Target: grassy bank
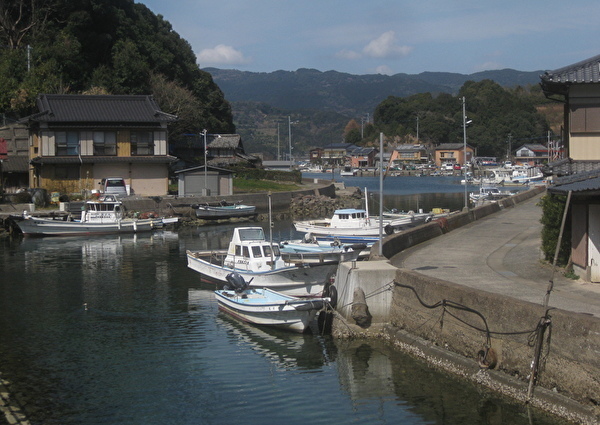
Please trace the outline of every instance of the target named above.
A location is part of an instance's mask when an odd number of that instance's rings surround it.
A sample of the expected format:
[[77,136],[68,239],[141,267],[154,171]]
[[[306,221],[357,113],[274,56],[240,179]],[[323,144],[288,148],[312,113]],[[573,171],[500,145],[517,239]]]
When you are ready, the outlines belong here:
[[302,186],[288,182],[284,183],[279,183],[274,181],[260,180],[251,180],[243,178],[234,178],[233,185],[233,189],[234,193],[252,193],[272,191],[274,192],[287,191],[301,190]]

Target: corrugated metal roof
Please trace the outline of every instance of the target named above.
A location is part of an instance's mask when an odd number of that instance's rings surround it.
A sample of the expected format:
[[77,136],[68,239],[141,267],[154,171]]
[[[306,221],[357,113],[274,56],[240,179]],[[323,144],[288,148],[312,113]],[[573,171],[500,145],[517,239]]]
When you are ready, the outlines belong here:
[[33,121],[56,122],[66,123],[71,122],[111,122],[146,123],[169,122],[178,120],[176,116],[162,112],[152,96],[140,95],[69,95],[41,94],[37,100],[37,106],[40,112],[28,118]]
[[571,65],[563,67],[553,71],[548,71],[541,75],[542,82],[553,83],[596,83],[600,82],[600,55],[598,55],[593,57]]
[[595,178],[562,185],[559,186],[549,187],[548,190],[550,193],[566,195],[570,191],[579,193],[584,192],[596,192],[600,190],[600,177]]
[[586,172],[584,172],[558,178],[554,180],[554,185],[548,188],[548,192],[556,194],[566,194],[570,191],[575,192],[594,192],[600,190],[600,168]]

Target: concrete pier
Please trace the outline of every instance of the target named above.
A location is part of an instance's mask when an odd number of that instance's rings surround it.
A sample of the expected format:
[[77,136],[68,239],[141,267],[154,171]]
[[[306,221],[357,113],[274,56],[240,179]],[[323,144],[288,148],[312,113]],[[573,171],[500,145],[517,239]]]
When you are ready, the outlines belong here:
[[[334,320],[334,334],[343,336],[350,330],[356,335],[380,337],[436,367],[444,369],[509,396],[578,423],[589,424],[600,423],[600,293],[600,285],[568,279],[541,261],[540,251],[541,209],[536,204],[544,190],[540,187],[498,203],[467,211],[385,238],[382,247],[385,258],[372,258],[369,266],[354,268],[342,265],[336,284],[339,296],[338,309],[344,320]],[[555,284],[550,297],[549,326],[542,340],[542,368],[537,377],[531,399],[527,393],[534,351],[531,341],[545,313],[543,303],[550,278]],[[350,312],[352,291],[359,285],[366,294],[378,288],[391,288],[380,295],[366,299],[366,305],[375,312],[371,328],[366,330],[354,325]],[[489,349],[494,356],[494,368],[482,362],[481,353]]]

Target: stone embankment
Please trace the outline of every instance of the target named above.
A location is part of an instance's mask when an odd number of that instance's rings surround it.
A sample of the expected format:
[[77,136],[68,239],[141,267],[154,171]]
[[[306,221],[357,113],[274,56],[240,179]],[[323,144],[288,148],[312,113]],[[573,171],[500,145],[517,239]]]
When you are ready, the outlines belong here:
[[[445,244],[434,245],[432,240],[470,224],[471,232],[452,233],[464,235],[460,242],[446,247],[462,253],[461,261],[472,262],[478,256],[466,246],[465,235],[473,233],[473,225],[482,218],[505,220],[520,231],[525,231],[530,224],[503,214],[522,202],[530,204],[533,198],[543,192],[543,188],[536,188],[499,202],[459,213],[386,237],[381,247],[382,255],[377,262],[378,245],[373,247],[371,261],[340,265],[334,284],[338,308],[333,325],[334,334],[339,337],[380,338],[436,367],[535,407],[580,424],[600,424],[598,377],[600,373],[600,364],[597,354],[600,350],[600,320],[589,314],[552,308],[546,312],[542,305],[519,295],[527,289],[536,287],[536,281],[512,278],[506,279],[509,274],[498,274],[497,281],[485,273],[487,262],[473,265],[480,268],[481,282],[477,288],[426,275],[429,262],[422,268],[407,269],[395,265],[400,252],[430,240],[443,257]],[[372,323],[368,328],[359,326],[351,308],[355,302],[365,303],[354,295],[358,287],[364,292]],[[529,380],[534,357],[541,363],[542,370],[535,381]],[[462,273],[460,261],[447,268],[448,280]],[[507,288],[514,279],[517,287],[510,288],[511,296],[494,291],[494,287]],[[495,238],[501,246],[516,244],[516,239]],[[538,340],[541,348],[537,357],[533,346]],[[540,295],[549,284],[542,280]],[[498,222],[485,221],[491,226],[499,226]],[[497,252],[496,244],[492,243],[490,250]],[[480,249],[478,245],[472,241],[473,249]],[[525,287],[518,290],[519,283]],[[530,267],[528,261],[523,267]]]
[[344,194],[336,194],[335,198],[323,195],[304,195],[294,197],[291,201],[289,213],[293,219],[313,219],[327,217],[331,217],[335,210],[346,208],[363,208],[364,204],[364,200],[362,192],[356,187],[351,190],[346,189]]

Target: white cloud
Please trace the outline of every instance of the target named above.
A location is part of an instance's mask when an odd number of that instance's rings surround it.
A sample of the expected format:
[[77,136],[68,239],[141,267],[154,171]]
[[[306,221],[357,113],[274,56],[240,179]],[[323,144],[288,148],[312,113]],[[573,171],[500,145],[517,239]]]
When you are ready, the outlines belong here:
[[400,46],[396,44],[395,35],[395,31],[387,31],[364,47],[363,51],[365,55],[378,58],[407,56],[412,51],[412,47],[408,46]]
[[503,69],[502,65],[496,62],[492,61],[488,61],[480,64],[475,67],[475,70],[478,71],[494,70]]
[[198,61],[202,66],[206,66],[205,64],[216,64],[223,65],[221,64],[232,65],[245,64],[250,62],[249,58],[245,58],[242,52],[233,48],[233,47],[221,44],[211,49],[205,49],[200,52],[197,57]]
[[357,52],[351,50],[347,50],[345,49],[336,53],[335,56],[336,58],[343,59],[353,60],[361,58],[361,54]]
[[393,73],[392,69],[388,66],[386,65],[382,65],[375,68],[375,73],[377,74],[388,75],[392,75]]

